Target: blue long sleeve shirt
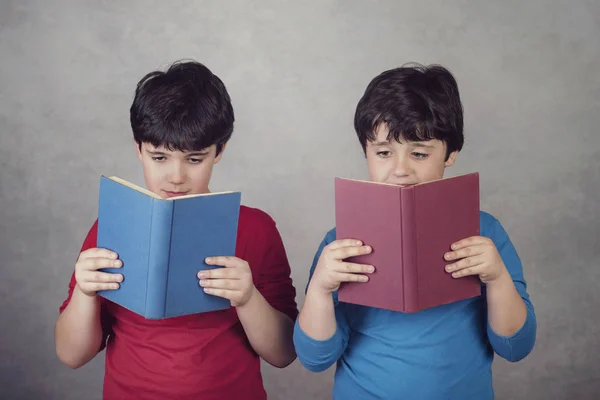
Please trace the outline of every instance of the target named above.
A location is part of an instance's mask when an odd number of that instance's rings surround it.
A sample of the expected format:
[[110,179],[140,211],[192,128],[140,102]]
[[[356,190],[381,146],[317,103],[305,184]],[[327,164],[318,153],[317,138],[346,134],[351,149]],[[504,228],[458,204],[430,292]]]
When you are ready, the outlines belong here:
[[[484,284],[481,296],[409,314],[340,302],[337,301],[337,293],[333,293],[337,329],[333,336],[325,340],[315,340],[308,336],[295,321],[294,340],[299,361],[310,371],[321,372],[336,363],[333,399],[445,399],[470,399],[485,400],[494,398],[491,367],[494,353],[509,361],[516,362],[528,355],[535,344],[537,324],[533,306],[528,295],[520,259],[507,234],[497,219],[485,212],[480,212],[480,234],[492,239],[500,254],[527,309],[526,322],[513,336],[507,337],[496,334],[488,323]],[[337,238],[333,228],[325,237],[316,253],[310,273],[310,281],[323,248]]]

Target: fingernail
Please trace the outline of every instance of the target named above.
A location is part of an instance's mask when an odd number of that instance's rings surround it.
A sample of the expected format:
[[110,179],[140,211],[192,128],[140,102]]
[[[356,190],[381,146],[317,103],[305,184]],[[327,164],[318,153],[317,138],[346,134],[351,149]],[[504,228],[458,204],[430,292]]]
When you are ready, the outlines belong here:
[[204,286],[206,285],[206,281],[204,280],[200,280],[199,282],[200,286]]
[[446,253],[445,256],[446,259],[450,260],[452,257],[451,253]]
[[452,271],[452,267],[451,265],[447,265],[445,269],[446,269],[447,273],[448,272]]
[[123,276],[121,275],[117,275],[116,277],[116,281],[119,282],[121,282],[123,280]]
[[119,284],[113,284],[112,287],[114,289],[118,289],[119,288]]
[[204,292],[209,293],[211,293],[211,289],[209,288],[204,288]]
[[372,272],[371,273],[375,271],[373,270],[375,270],[373,266],[371,266],[368,268],[368,272]]
[[372,251],[371,250],[371,247],[369,246],[365,246],[365,250],[368,252]]
[[205,257],[205,262],[208,263],[212,262],[212,258],[208,257],[206,259]]
[[363,243],[360,241],[356,241],[355,243],[356,245],[360,245]]
[[452,244],[451,247],[451,249],[456,249],[457,245],[456,244]]
[[113,265],[116,267],[120,267],[122,263],[120,260],[115,260],[117,261],[113,261]]
[[198,273],[198,278],[202,279],[207,277],[207,273],[203,271],[202,271]]

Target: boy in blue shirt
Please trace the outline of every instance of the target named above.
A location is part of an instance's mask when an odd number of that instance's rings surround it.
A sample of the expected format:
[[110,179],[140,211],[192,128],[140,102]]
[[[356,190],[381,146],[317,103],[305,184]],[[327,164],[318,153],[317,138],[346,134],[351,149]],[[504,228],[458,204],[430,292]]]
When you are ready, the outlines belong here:
[[[369,244],[352,239],[336,240],[335,228],[327,233],[314,258],[303,308],[295,325],[294,340],[298,357],[305,367],[314,372],[322,371],[337,363],[333,393],[333,399],[494,399],[491,364],[495,353],[509,361],[516,362],[527,356],[534,346],[537,325],[533,306],[529,298],[519,256],[500,222],[491,215],[482,211],[480,215],[480,235],[448,244],[446,271],[456,279],[476,274],[482,282],[482,296],[408,314],[336,301],[337,290],[342,282],[366,282],[377,266],[361,265],[343,261],[350,257],[370,253]],[[463,111],[456,80],[444,67],[415,65],[385,71],[371,81],[357,106],[354,122],[356,133],[365,153],[371,181],[400,185],[412,185],[442,178],[446,167],[452,166],[463,145]]]

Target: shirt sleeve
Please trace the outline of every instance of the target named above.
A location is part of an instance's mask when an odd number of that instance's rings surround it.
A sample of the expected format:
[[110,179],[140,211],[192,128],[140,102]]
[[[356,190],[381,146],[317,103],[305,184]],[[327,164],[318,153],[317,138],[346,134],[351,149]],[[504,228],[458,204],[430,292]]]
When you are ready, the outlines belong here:
[[[345,303],[338,303],[337,292],[331,293],[334,301],[336,324],[337,324],[335,333],[329,338],[325,340],[316,340],[306,334],[299,325],[297,320],[294,329],[294,343],[298,358],[305,368],[313,372],[320,372],[325,370],[337,362],[345,350],[347,346],[350,334],[350,329],[345,310]],[[325,246],[335,240],[335,233],[328,233],[321,243],[313,260],[309,275],[309,284],[314,272],[318,261]],[[305,290],[305,293],[308,287],[308,283]]]
[[[106,304],[106,300],[100,297],[101,305],[101,312],[100,314],[102,330],[102,340],[99,352],[105,348],[107,339],[112,333],[112,318],[107,309]],[[88,233],[82,245],[80,253],[86,250],[97,246],[97,222],[96,220]],[[74,271],[73,272],[70,279],[67,298],[64,300],[59,309],[59,313],[62,313],[68,305],[72,297],[74,288],[77,284]]]
[[536,339],[537,323],[534,308],[527,291],[527,287],[520,258],[508,235],[500,223],[500,222],[494,219],[489,236],[493,241],[512,279],[516,289],[526,305],[527,313],[526,319],[522,327],[514,334],[510,336],[503,336],[496,333],[487,321],[487,332],[489,340],[495,352],[500,356],[510,362],[516,362],[526,357],[533,349]]
[[275,223],[271,218],[266,225],[265,243],[264,243],[266,250],[263,255],[258,278],[255,283],[257,289],[272,307],[285,314],[294,322],[298,314],[297,305],[295,301],[296,292],[291,277],[291,270],[283,242]]

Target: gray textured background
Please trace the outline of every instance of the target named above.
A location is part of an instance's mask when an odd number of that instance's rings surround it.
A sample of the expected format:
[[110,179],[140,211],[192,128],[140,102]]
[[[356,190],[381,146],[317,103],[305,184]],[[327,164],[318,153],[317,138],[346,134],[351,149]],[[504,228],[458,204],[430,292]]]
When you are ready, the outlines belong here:
[[[482,181],[482,207],[501,220],[520,252],[539,322],[538,343],[529,358],[517,364],[495,361],[495,385],[498,399],[589,399],[600,396],[600,313],[592,309],[599,304],[600,139],[600,4],[597,0],[541,1],[334,1],[186,2],[138,1],[0,1],[0,183],[1,260],[0,399],[100,399],[104,355],[79,370],[69,370],[55,359],[52,330],[82,239],[95,217],[99,174],[116,174],[143,184],[128,123],[128,111],[136,82],[147,72],[181,58],[196,58],[220,75],[230,90],[238,119],[233,139],[214,175],[213,190],[242,189],[244,203],[262,208],[276,218],[287,248],[301,305],[310,263],[320,240],[333,223],[333,176],[366,178],[366,167],[352,129],[354,107],[370,78],[383,70],[411,61],[444,63],[457,75],[466,111],[466,146],[451,174],[480,170]],[[333,370],[317,375],[305,372],[297,361],[284,371],[264,366],[265,383],[272,399],[329,399]]]

